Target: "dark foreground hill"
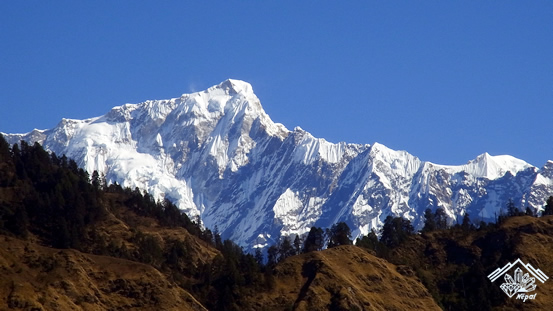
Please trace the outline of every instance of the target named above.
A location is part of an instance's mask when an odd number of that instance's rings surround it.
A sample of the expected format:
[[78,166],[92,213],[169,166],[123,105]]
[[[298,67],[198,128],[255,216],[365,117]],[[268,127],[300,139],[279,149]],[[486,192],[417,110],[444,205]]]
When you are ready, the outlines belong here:
[[[412,267],[415,273],[432,294],[444,310],[553,310],[553,283],[550,278],[544,284],[535,279],[536,290],[529,294],[537,294],[535,299],[523,302],[514,296],[510,298],[499,288],[504,281],[504,276],[493,283],[488,279],[488,275],[497,269],[520,258],[525,263],[530,263],[534,268],[539,269],[548,277],[553,277],[553,216],[536,217],[526,216],[516,216],[502,218],[498,224],[488,224],[478,229],[462,230],[459,226],[446,230],[439,230],[410,236],[407,240],[384,256],[391,262]],[[513,276],[513,270],[507,273]]]

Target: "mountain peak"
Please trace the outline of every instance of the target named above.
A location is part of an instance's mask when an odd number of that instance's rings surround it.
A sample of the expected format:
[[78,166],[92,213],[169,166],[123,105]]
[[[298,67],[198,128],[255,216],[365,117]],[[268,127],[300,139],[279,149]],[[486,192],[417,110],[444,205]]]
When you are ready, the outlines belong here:
[[514,175],[519,171],[520,171],[533,166],[524,161],[508,155],[503,155],[493,156],[486,152],[485,152],[462,167],[472,174],[479,177],[484,177],[490,179],[495,179],[504,175],[505,173],[510,172]]
[[251,85],[251,84],[241,80],[231,79],[227,79],[218,85],[213,87],[217,89],[221,89],[227,92],[227,94],[232,95],[240,94],[241,93],[245,95],[248,94],[253,94],[253,89]]

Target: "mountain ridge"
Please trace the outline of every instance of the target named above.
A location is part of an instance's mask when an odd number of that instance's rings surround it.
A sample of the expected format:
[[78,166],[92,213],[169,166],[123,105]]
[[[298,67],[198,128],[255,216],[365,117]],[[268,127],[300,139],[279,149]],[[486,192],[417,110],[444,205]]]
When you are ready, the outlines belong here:
[[275,242],[283,235],[305,234],[313,226],[328,227],[339,221],[345,221],[352,229],[354,237],[380,228],[386,215],[403,216],[421,228],[423,210],[444,208],[452,223],[468,212],[475,220],[492,221],[510,198],[519,206],[529,206],[538,212],[549,195],[553,194],[553,166],[548,162],[540,169],[511,156],[491,156],[485,153],[463,165],[441,165],[421,160],[405,151],[392,150],[379,143],[369,144],[332,143],[312,135],[299,127],[289,130],[282,124],[273,122],[263,109],[250,83],[230,79],[205,90],[166,100],[150,100],[142,103],[117,106],[103,116],[81,120],[63,119],[54,129],[33,131],[26,134],[5,134],[6,140],[12,144],[21,140],[41,143],[47,150],[70,157],[90,173],[96,170],[104,174],[109,183],[116,182],[126,187],[139,188],[153,194],[156,199],[169,198],[191,217],[200,216],[205,225],[212,228],[217,226],[225,238],[230,238],[247,248],[266,246]]

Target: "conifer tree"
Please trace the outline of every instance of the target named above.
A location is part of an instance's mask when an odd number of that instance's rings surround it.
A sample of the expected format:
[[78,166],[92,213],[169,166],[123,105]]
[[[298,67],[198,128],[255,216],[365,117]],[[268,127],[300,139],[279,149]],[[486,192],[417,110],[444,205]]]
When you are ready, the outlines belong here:
[[29,224],[28,216],[26,210],[24,206],[16,206],[13,217],[12,221],[11,221],[7,224],[11,226],[11,231],[17,235],[21,237],[26,238],[28,234],[28,230],[27,227]]
[[290,256],[294,255],[294,248],[288,236],[285,236],[279,246],[278,254],[280,255],[278,261],[281,261]]
[[440,207],[441,208],[436,209],[434,217],[436,226],[436,229],[440,230],[444,230],[448,228],[447,218],[447,214],[446,214],[444,209]]
[[299,235],[296,235],[293,242],[295,253],[296,255],[300,253],[301,252],[301,248],[302,244]]
[[542,214],[542,216],[551,215],[553,215],[553,196],[550,196],[547,200],[545,205],[544,210]]
[[424,212],[424,216],[425,220],[423,230],[422,228],[422,232],[430,232],[436,230],[436,223],[434,218],[434,214],[433,214],[431,209],[429,208],[427,208]]
[[93,186],[96,190],[100,190],[101,188],[101,183],[100,176],[97,170],[94,170],[94,171],[91,178],[92,178],[91,182]]
[[2,135],[0,133],[0,186],[7,186],[11,184],[13,180],[13,176],[15,172],[14,169],[10,147],[9,145]]
[[0,163],[11,160],[11,156],[10,147],[8,143],[2,134],[0,134]]
[[264,260],[263,252],[262,252],[260,248],[256,248],[255,251],[255,256],[254,254],[255,259],[259,266],[263,266]]
[[307,253],[308,252],[321,250],[324,246],[324,231],[319,227],[312,227],[305,240],[304,244],[303,253]]
[[518,212],[518,210],[515,204],[512,199],[509,199],[509,200],[507,204],[507,216],[511,217],[513,216],[517,216]]
[[27,178],[27,174],[25,169],[25,165],[23,161],[22,154],[22,153],[18,144],[14,144],[11,150],[12,152],[12,156],[13,162],[15,166],[17,177],[22,180]]
[[218,228],[217,224],[214,229],[213,235],[214,237],[214,242],[215,248],[219,249],[219,250],[221,249],[223,245],[222,241]]
[[380,242],[384,243],[387,247],[396,247],[404,241],[407,237],[413,233],[413,228],[409,220],[399,217],[387,216],[384,222],[384,224],[381,230],[381,237]]
[[472,227],[471,221],[469,216],[470,216],[469,214],[465,212],[465,214],[464,214],[461,226],[462,229],[466,231],[470,230]]
[[344,222],[340,222],[333,225],[329,231],[329,248],[342,245],[352,245],[351,235],[351,231],[348,225]]
[[364,235],[358,238],[357,239],[355,244],[360,247],[376,251],[379,241],[376,232],[372,229],[366,236]]
[[278,250],[277,246],[273,245],[272,245],[267,249],[268,265],[268,266],[272,266],[276,265],[278,258]]

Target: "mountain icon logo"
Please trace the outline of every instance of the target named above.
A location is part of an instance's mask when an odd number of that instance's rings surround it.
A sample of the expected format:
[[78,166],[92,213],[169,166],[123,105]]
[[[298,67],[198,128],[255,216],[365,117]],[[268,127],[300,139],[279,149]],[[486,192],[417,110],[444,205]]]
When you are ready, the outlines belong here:
[[505,282],[499,287],[511,298],[514,294],[524,292],[524,293],[534,291],[536,288],[535,281],[535,277],[529,277],[529,273],[525,273],[524,276],[521,269],[517,268],[514,273],[514,276],[512,277],[508,274],[504,275]]
[[[530,295],[525,294],[536,290],[535,280],[537,279],[543,283],[549,278],[539,269],[535,269],[532,265],[523,263],[520,259],[518,259],[512,263],[508,263],[503,267],[497,269],[487,277],[493,282],[495,281],[503,275],[505,282],[500,285],[500,288],[511,298],[518,293],[516,299],[522,299],[525,301],[528,299],[535,299],[536,294]],[[524,273],[520,266],[516,268],[512,276],[506,273],[513,268],[517,264],[519,264],[529,272]]]

